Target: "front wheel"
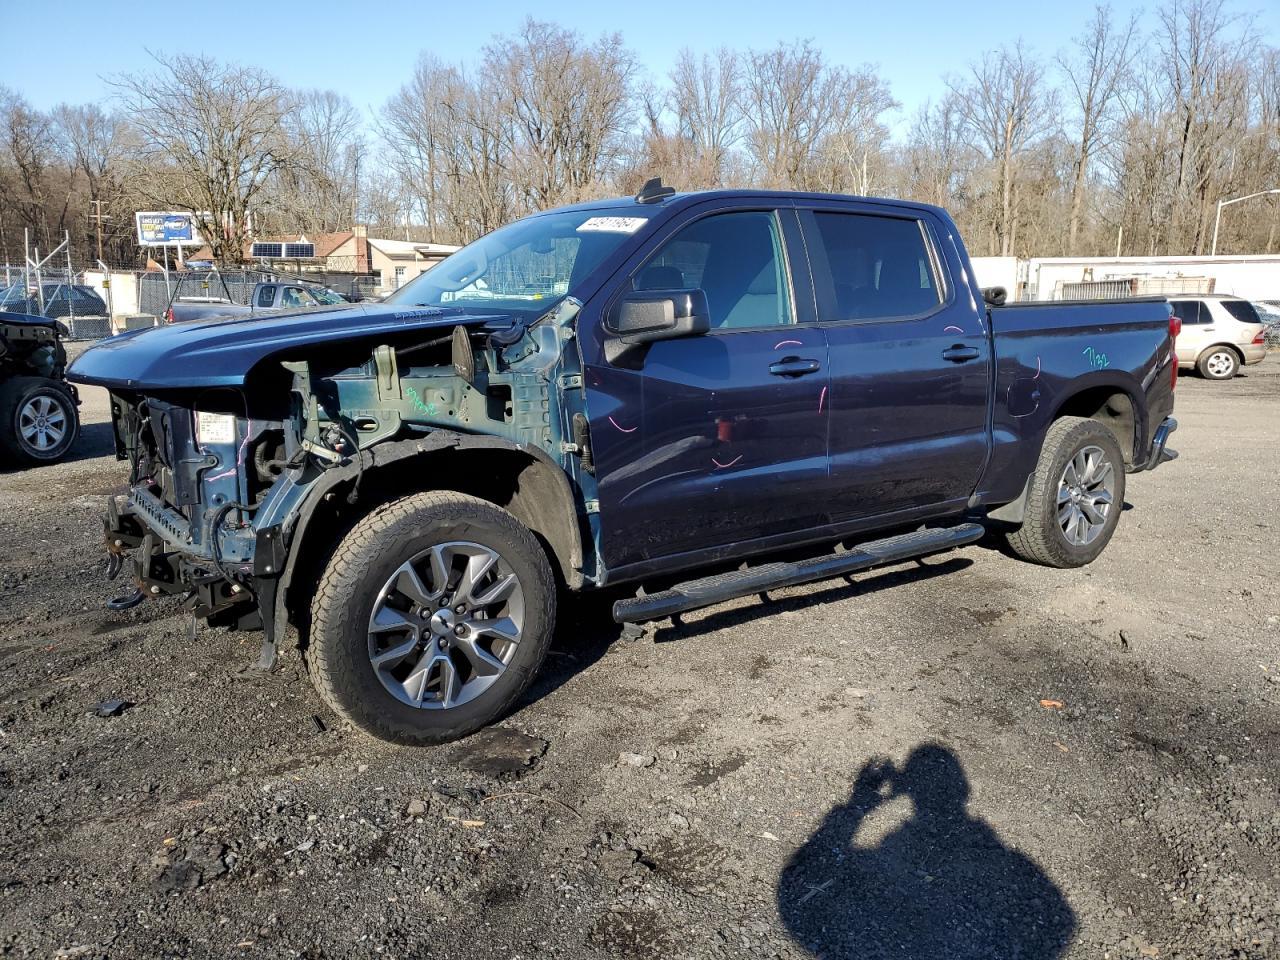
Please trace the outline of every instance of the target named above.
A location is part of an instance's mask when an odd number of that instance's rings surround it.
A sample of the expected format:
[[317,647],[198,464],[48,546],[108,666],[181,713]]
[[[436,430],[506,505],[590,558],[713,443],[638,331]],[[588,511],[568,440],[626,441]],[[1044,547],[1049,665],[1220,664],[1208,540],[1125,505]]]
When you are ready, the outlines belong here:
[[543,661],[553,632],[556,588],[546,554],[533,534],[504,509],[473,497],[454,493],[416,494],[381,507],[357,524],[335,551],[314,598],[307,661],[316,688],[333,710],[355,726],[378,739],[405,744],[437,743],[465,736],[499,718],[528,686]]
[[1048,566],[1066,568],[1082,566],[1093,561],[1107,545],[1117,526],[1124,501],[1125,475],[1123,455],[1111,430],[1095,420],[1066,416],[1054,422],[1048,430],[1029,488],[1022,526],[1007,537],[1011,548],[1023,559]]
[[1239,359],[1237,355],[1232,349],[1225,347],[1215,347],[1204,353],[1197,362],[1197,369],[1203,377],[1213,380],[1228,380],[1235,376],[1239,367]]

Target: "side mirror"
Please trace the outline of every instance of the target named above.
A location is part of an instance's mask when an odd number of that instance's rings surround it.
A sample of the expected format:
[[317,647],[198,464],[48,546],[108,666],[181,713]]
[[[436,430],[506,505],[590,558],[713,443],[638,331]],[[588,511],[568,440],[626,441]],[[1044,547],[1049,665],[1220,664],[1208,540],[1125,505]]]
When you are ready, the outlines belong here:
[[705,293],[699,289],[678,291],[664,290],[630,291],[614,304],[606,318],[605,328],[612,335],[606,342],[606,359],[615,364],[628,366],[642,358],[645,345],[658,341],[705,334],[710,330],[710,316]]

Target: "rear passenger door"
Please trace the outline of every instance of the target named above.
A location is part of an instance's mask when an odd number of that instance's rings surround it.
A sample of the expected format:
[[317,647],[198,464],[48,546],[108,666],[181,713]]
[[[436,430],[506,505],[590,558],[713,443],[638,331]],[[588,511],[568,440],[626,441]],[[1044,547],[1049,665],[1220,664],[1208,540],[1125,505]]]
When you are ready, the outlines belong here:
[[1182,328],[1177,339],[1176,350],[1180,362],[1194,362],[1204,347],[1208,346],[1213,330],[1210,312],[1200,300],[1170,300],[1173,313],[1181,320]]
[[952,279],[962,275],[960,265],[944,259],[929,219],[852,204],[801,210],[817,300],[818,319],[827,336],[831,374],[829,450],[832,476],[827,501],[835,523],[896,514],[904,522],[963,504],[974,490],[988,455],[987,405],[991,357],[984,312],[975,308],[968,287]]
[[587,371],[593,445],[596,450],[604,553],[612,569],[675,555],[722,549],[768,537],[790,538],[824,522],[820,493],[827,480],[827,351],[822,331],[813,322],[812,295],[797,222],[792,209],[712,209],[705,215],[674,228],[638,256],[622,289],[704,291],[709,309],[711,331],[703,335],[652,343],[643,358],[635,402],[617,402],[629,390],[613,386],[628,372],[601,366]]

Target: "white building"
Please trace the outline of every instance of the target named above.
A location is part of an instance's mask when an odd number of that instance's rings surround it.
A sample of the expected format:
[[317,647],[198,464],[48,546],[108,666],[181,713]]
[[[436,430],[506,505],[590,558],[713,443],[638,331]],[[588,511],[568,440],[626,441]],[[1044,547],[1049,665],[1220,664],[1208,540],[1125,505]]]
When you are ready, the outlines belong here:
[[1253,300],[1280,299],[1280,255],[1225,255],[1215,256],[1123,257],[1066,257],[1019,259],[1000,257],[982,257],[973,259],[975,273],[981,286],[1004,285],[1013,299],[1049,300],[1194,293],[1230,294]]

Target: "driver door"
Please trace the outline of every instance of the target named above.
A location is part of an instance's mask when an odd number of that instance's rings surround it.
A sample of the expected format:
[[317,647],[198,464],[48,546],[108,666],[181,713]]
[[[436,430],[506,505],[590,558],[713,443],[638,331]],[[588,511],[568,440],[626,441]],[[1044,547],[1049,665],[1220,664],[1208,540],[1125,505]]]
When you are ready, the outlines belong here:
[[610,571],[678,556],[689,565],[737,552],[766,537],[783,542],[824,521],[820,490],[827,480],[827,353],[824,332],[812,323],[812,294],[792,210],[728,209],[702,216],[655,240],[627,280],[623,290],[704,292],[712,330],[706,334],[652,342],[634,370],[620,369],[603,360],[587,366],[586,381],[600,502],[602,552]]

